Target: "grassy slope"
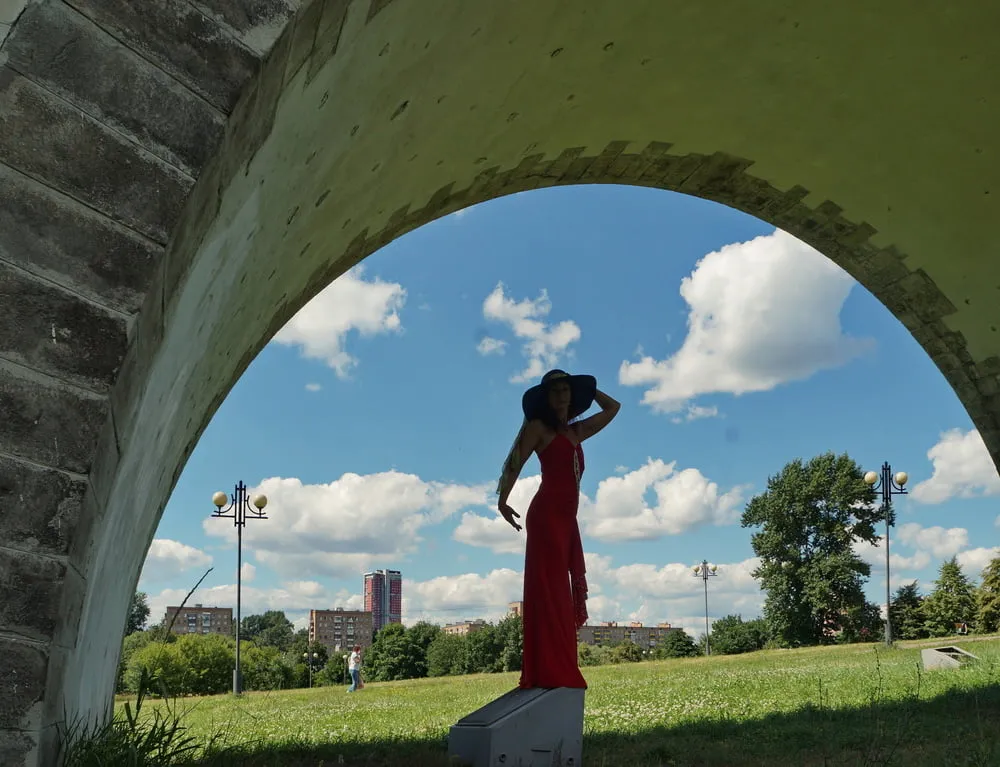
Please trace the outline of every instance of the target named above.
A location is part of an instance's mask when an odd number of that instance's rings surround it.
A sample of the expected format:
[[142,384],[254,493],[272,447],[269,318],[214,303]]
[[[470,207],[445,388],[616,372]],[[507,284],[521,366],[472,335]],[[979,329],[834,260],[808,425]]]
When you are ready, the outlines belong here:
[[[586,765],[901,765],[1000,765],[1000,638],[968,643],[967,649],[979,655],[982,662],[958,671],[922,672],[918,647],[945,643],[912,643],[906,648],[888,651],[870,645],[766,652],[744,655],[644,663],[584,669],[588,682],[584,752]],[[516,673],[374,684],[351,696],[341,687],[248,694],[241,700],[220,696],[178,701],[192,735],[206,735],[221,728],[229,744],[245,744],[254,755],[235,762],[248,765],[328,764],[445,765],[448,725],[516,685]]]

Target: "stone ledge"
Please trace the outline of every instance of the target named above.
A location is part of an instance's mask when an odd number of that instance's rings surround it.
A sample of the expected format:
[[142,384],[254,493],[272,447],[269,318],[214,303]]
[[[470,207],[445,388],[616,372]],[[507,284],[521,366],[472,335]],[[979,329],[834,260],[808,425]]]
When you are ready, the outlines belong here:
[[124,319],[21,271],[0,262],[0,356],[17,361],[40,372],[49,374],[100,394],[106,394],[110,391],[127,347],[126,326]]
[[114,38],[87,18],[62,3],[31,4],[22,15],[7,43],[8,65],[63,97],[99,121],[134,138],[149,151],[190,176],[196,176],[211,155],[222,133],[224,114]]
[[257,55],[223,32],[217,23],[190,4],[163,0],[149,0],[139,3],[134,0],[65,0],[68,4],[191,89],[219,109],[228,114],[232,109],[243,87],[257,70]]
[[39,642],[49,642],[54,634],[59,618],[59,604],[66,573],[66,565],[58,560],[0,547],[0,583],[4,584],[5,599],[0,602],[0,628]]
[[86,475],[92,462],[97,435],[108,413],[108,404],[106,399],[80,389],[76,389],[12,363],[0,360],[0,412],[5,414],[4,430],[0,430],[0,451],[49,467]]
[[0,456],[0,522],[0,540],[29,552],[35,552],[57,556],[66,555],[80,516],[86,482],[58,471],[42,468],[5,456]]
[[[34,709],[41,700],[44,692],[47,667],[47,655],[40,647],[0,636],[0,730],[30,730],[39,728],[41,718]],[[37,720],[32,722],[29,718]]]
[[[35,733],[31,733],[19,730],[9,730],[0,728],[0,765],[15,765],[28,764],[32,754],[38,746],[38,740]],[[2,25],[0,25],[0,42],[2,42]]]
[[153,266],[162,256],[162,247],[62,193],[0,163],[0,258],[122,313],[132,314],[138,311],[152,276]]
[[[0,69],[0,161],[81,201],[159,243],[167,241],[192,184],[189,178],[157,158],[8,67]],[[72,164],[64,158],[73,158]]]

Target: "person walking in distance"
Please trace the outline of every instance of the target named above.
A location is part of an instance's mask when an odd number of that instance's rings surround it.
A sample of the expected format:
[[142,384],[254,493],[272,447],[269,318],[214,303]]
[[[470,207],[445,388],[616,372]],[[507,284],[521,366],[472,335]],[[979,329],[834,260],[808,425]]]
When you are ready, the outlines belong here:
[[347,692],[353,692],[361,688],[360,672],[362,663],[360,651],[361,647],[356,644],[353,648],[348,661],[348,670],[351,677],[352,683]]
[[[523,466],[535,452],[541,465],[541,484],[530,504],[525,518],[526,544],[523,592],[523,656],[519,688],[587,688],[578,665],[576,630],[587,621],[585,564],[577,516],[580,482],[585,467],[581,443],[599,432],[615,418],[621,404],[598,389],[594,376],[570,375],[560,369],[546,372],[540,384],[529,389],[521,398],[524,421],[505,462],[497,488],[499,512],[516,531],[523,529],[515,520],[520,516],[507,501]],[[582,420],[573,421],[596,402],[602,411]]]

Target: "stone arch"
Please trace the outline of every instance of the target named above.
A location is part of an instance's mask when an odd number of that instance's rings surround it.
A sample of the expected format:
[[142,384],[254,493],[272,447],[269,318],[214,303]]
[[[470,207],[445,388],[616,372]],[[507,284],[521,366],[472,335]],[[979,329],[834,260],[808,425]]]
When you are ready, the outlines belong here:
[[872,291],[914,335],[953,385],[995,458],[1000,460],[1000,365],[993,236],[1000,162],[995,134],[1000,64],[991,36],[997,11],[972,0],[920,17],[903,4],[844,4],[799,11],[778,0],[727,9],[627,0],[615,4],[537,0],[480,5],[451,0],[210,0],[150,3],[142,15],[126,0],[36,0],[13,19],[0,58],[0,409],[0,716],[0,762],[47,764],[62,718],[104,712],[129,597],[167,497],[207,421],[264,343],[317,291],[390,240],[442,215],[498,196],[556,184],[621,183],[675,190],[728,204],[776,225],[818,248]]

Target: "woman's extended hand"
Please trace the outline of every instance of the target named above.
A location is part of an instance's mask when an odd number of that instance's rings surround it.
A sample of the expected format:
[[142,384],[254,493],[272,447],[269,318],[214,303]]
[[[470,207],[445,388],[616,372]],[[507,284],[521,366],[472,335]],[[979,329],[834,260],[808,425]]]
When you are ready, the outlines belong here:
[[519,531],[522,529],[520,525],[515,522],[514,519],[520,516],[508,503],[500,503],[498,509],[505,519],[515,530]]

